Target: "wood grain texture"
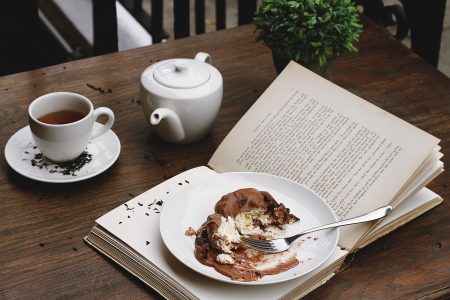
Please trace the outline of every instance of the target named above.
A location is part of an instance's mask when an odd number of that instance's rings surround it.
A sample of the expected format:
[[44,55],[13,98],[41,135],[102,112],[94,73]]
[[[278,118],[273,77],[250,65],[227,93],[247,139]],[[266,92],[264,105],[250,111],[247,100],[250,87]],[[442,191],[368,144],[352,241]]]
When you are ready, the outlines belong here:
[[[96,106],[108,106],[117,114],[113,129],[121,140],[122,152],[117,162],[103,174],[83,182],[59,185],[41,183],[24,178],[7,166],[4,156],[0,156],[0,208],[2,215],[0,227],[0,299],[42,298],[151,299],[160,298],[157,294],[85,244],[83,238],[94,224],[95,219],[126,201],[186,169],[206,164],[218,145],[239,119],[276,77],[269,50],[262,45],[254,42],[254,26],[249,25],[142,48],[72,62],[0,78],[0,147],[2,152],[7,141],[12,134],[27,124],[27,107],[32,100],[43,94],[56,91],[68,91],[80,93],[90,98]],[[441,205],[351,256],[345,269],[332,280],[306,297],[309,299],[346,299],[361,298],[382,299],[450,297],[450,203],[445,201]],[[364,20],[365,29],[359,43],[360,53],[339,57],[332,81],[369,101],[442,139],[445,165],[449,165],[450,150],[450,80],[393,39],[382,29]],[[222,73],[224,80],[224,101],[217,120],[212,130],[205,139],[193,145],[172,145],[164,143],[151,133],[140,106],[139,85],[140,74],[149,65],[159,60],[177,57],[193,57],[198,50],[210,53],[214,64]],[[450,197],[449,176],[445,173],[430,184],[431,188],[445,199]],[[91,88],[87,84],[113,91],[103,94]]]

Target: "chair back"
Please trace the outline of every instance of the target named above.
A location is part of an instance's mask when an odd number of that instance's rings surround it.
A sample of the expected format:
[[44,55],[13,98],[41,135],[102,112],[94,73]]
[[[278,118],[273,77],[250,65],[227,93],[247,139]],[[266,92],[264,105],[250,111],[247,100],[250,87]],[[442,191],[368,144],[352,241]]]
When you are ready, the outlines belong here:
[[[151,0],[151,16],[145,12],[142,6],[143,0],[119,0],[121,3],[152,36],[153,43],[157,43],[169,37],[169,34],[165,31],[163,26],[164,16],[163,0]],[[174,34],[174,39],[190,36],[191,29],[190,24],[191,9],[190,8],[191,0],[173,0],[168,4],[173,4]],[[257,7],[257,0],[237,0],[238,21],[238,25],[247,24],[251,22]],[[205,32],[205,0],[194,0],[195,30],[195,34],[200,34]],[[214,2],[215,8],[216,26],[216,30],[224,29],[226,26],[226,0],[208,0]]]
[[[190,0],[174,0],[174,39],[190,36]],[[247,24],[252,21],[253,14],[256,10],[257,6],[257,0],[238,0],[238,25]],[[200,34],[205,32],[205,0],[195,0],[195,33]],[[226,0],[215,0],[216,31],[226,28]]]

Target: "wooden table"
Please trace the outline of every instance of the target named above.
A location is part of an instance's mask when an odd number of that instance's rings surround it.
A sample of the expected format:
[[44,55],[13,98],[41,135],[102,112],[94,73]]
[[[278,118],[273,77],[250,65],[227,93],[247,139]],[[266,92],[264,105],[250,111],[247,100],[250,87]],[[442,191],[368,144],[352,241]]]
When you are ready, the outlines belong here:
[[[73,184],[46,184],[27,179],[8,167],[3,154],[0,159],[0,299],[45,298],[85,298],[112,299],[159,298],[152,290],[85,244],[83,239],[98,217],[179,172],[200,165],[205,165],[218,145],[238,120],[276,77],[269,50],[260,44],[254,43],[253,27],[250,25],[152,46],[54,66],[0,78],[0,96],[2,107],[0,121],[0,143],[2,152],[9,137],[27,124],[27,108],[30,102],[41,94],[57,91],[70,91],[80,93],[90,98],[96,106],[107,106],[114,110],[117,119],[113,129],[121,140],[122,152],[117,162],[109,170],[94,178]],[[382,299],[450,297],[450,184],[448,175],[444,173],[428,186],[448,201],[360,251],[351,257],[346,268],[332,280],[309,295],[309,299],[344,299],[365,298]],[[365,30],[359,42],[359,54],[340,56],[332,81],[343,87],[440,138],[445,164],[450,165],[450,80],[393,39],[382,29],[365,21]],[[210,134],[199,143],[181,146],[166,144],[151,134],[140,105],[139,94],[139,77],[145,67],[159,60],[175,57],[193,57],[197,51],[210,52],[216,67],[222,72],[224,80],[224,101],[216,123]],[[87,85],[111,89],[112,93],[101,93]]]

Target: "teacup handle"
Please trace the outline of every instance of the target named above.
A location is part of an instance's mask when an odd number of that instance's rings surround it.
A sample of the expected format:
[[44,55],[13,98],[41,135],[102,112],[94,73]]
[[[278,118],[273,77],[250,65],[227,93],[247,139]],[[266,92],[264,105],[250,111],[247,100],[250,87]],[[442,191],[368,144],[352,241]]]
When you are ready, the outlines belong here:
[[212,64],[212,60],[210,55],[208,53],[202,52],[198,52],[195,56],[195,60],[203,62],[210,64]]
[[108,115],[108,122],[98,129],[94,129],[92,134],[91,139],[93,139],[103,134],[109,130],[112,126],[114,122],[115,119],[113,111],[111,109],[104,107],[100,107],[96,109],[95,109],[93,113],[93,118],[94,122],[101,115]]

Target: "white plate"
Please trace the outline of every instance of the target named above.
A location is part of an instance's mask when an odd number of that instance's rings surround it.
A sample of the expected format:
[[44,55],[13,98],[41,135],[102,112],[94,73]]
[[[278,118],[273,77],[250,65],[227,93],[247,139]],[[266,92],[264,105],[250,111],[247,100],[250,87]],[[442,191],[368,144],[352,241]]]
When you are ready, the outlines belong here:
[[197,230],[210,214],[214,213],[214,205],[223,195],[241,188],[253,187],[262,191],[268,191],[277,201],[282,203],[292,211],[290,212],[301,219],[288,230],[287,234],[298,230],[307,229],[336,221],[336,217],[330,207],[318,196],[307,188],[289,180],[266,174],[246,172],[242,173],[223,173],[203,181],[191,184],[164,204],[160,220],[160,230],[163,241],[172,254],[188,267],[208,277],[229,283],[248,285],[257,285],[268,284],[290,280],[308,273],[318,267],[329,258],[337,245],[339,233],[338,229],[320,231],[310,234],[309,238],[305,237],[303,243],[299,248],[296,254],[300,263],[295,267],[279,274],[265,276],[255,282],[243,282],[235,281],[217,272],[214,268],[201,264],[194,256],[194,237],[185,236],[185,231],[190,227]]
[[[35,147],[29,126],[26,126],[15,133],[8,141],[5,148],[5,157],[7,162],[15,171],[24,176],[38,181],[54,183],[66,183],[84,180],[95,176],[107,170],[117,159],[120,153],[121,147],[120,142],[116,134],[111,130],[97,138],[89,142],[87,148],[87,152],[92,155],[92,160],[84,165],[81,169],[75,172],[76,176],[68,175],[64,175],[60,173],[50,173],[50,169],[54,169],[54,165],[51,165],[46,168],[40,168],[32,165],[31,161],[37,153],[41,152]],[[94,127],[97,128],[103,125],[95,122]]]

